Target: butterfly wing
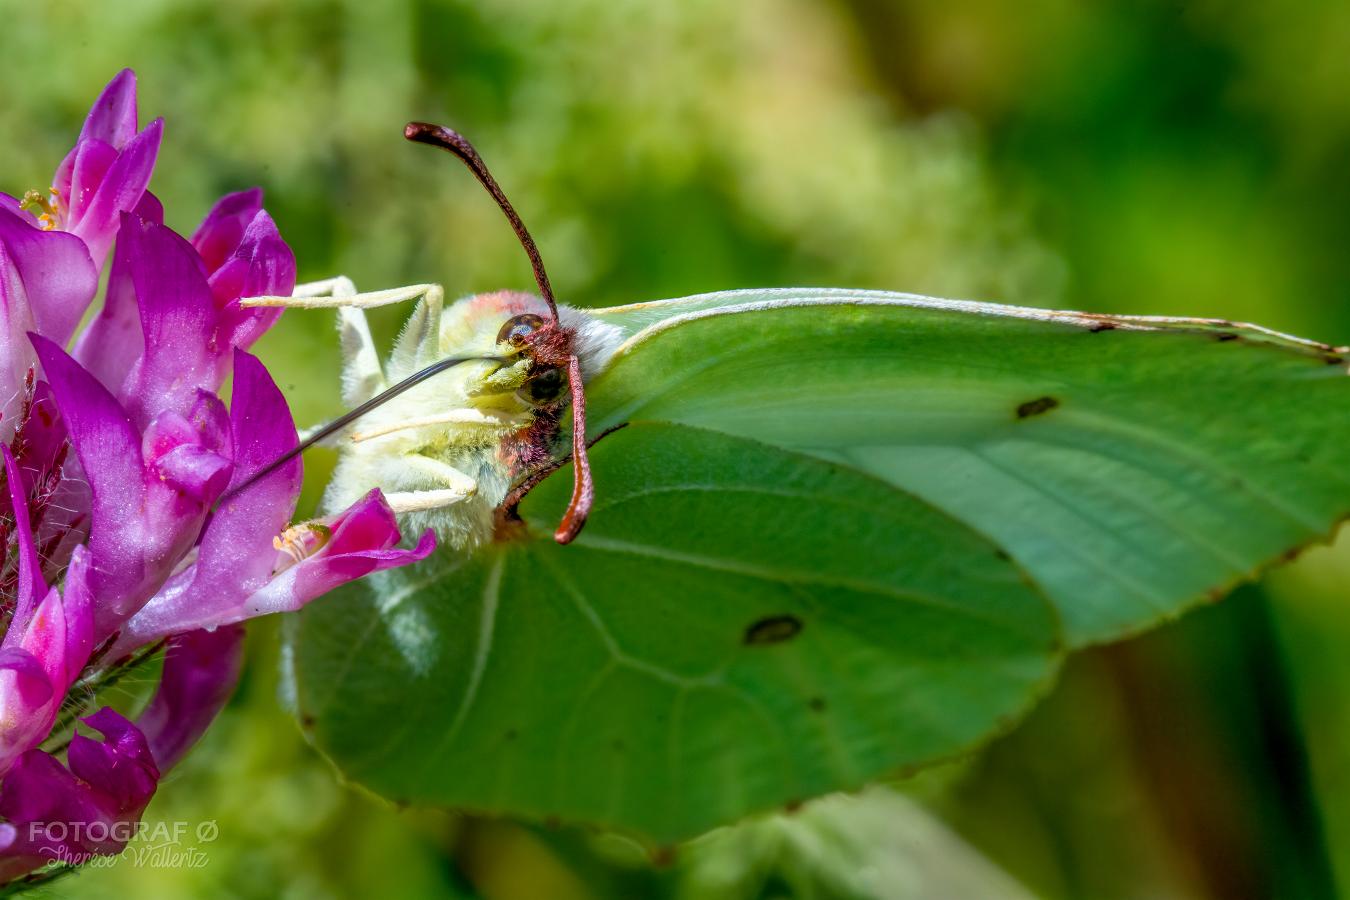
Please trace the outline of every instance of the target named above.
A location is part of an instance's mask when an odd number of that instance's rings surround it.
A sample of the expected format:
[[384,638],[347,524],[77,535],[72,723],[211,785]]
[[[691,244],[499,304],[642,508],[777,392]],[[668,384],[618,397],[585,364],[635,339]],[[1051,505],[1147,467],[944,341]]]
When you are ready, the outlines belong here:
[[919,496],[991,538],[1026,568],[1060,609],[1071,644],[1110,640],[1208,598],[1312,541],[1326,538],[1350,511],[1350,384],[1339,350],[1246,325],[1204,320],[1101,316],[871,292],[780,290],[735,292],[605,310],[598,315],[626,329],[628,337],[589,391],[593,430],[631,419],[676,422],[743,436],[846,465]]
[[392,799],[599,824],[667,842],[760,811],[964,752],[1015,719],[1044,688],[1059,661],[1061,638],[1078,645],[1142,629],[1329,532],[1350,508],[1350,379],[1334,349],[1231,323],[1087,316],[887,294],[810,290],[738,292],[595,311],[596,318],[623,330],[624,340],[587,387],[592,431],[629,422],[593,448],[597,506],[576,543],[560,548],[549,535],[571,492],[569,467],[544,480],[520,505],[521,522],[505,539],[454,565],[387,572],[304,611],[292,640],[293,685],[302,722],[348,777]]
[[593,448],[598,497],[590,522],[574,543],[560,547],[550,534],[570,495],[570,471],[547,479],[521,503],[522,531],[451,568],[416,567],[352,586],[308,608],[293,641],[293,680],[302,722],[349,778],[396,800],[607,825],[662,841],[686,838],[730,820],[965,752],[1024,711],[1046,688],[1059,660],[1058,623],[1048,603],[994,544],[920,500],[845,467],[745,439],[680,425],[645,423],[623,428]]

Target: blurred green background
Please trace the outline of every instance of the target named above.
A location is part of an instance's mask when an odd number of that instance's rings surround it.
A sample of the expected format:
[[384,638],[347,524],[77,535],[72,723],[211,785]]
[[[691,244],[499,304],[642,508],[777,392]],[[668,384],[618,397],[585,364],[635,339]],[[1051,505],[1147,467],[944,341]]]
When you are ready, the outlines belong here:
[[[1297,3],[1134,0],[922,3],[873,0],[575,0],[302,0],[291,2],[0,0],[0,51],[5,59],[3,190],[44,188],[97,91],[123,65],[139,72],[142,116],[168,119],[155,182],[170,224],[187,233],[218,194],[260,183],[307,280],[343,272],[367,289],[438,280],[453,294],[530,285],[527,265],[495,208],[452,159],[402,142],[401,125],[413,118],[449,123],[472,137],[533,229],[563,300],[595,306],[745,286],[826,285],[889,289],[1040,306],[1237,318],[1335,343],[1350,343],[1350,4],[1325,0]],[[841,896],[1022,896],[1009,877],[1043,898],[1315,898],[1350,892],[1350,625],[1344,610],[1350,548],[1313,551],[1259,583],[1140,640],[1080,656],[1032,719],[976,757],[902,786],[955,830],[949,834],[902,801],[823,807],[650,856],[616,839],[396,810],[342,788],[299,736],[277,697],[278,623],[255,626],[244,687],[203,744],[163,785],[149,820],[218,824],[201,868],[136,865],[129,859],[56,882],[52,895],[78,897],[473,897],[495,898]],[[335,336],[329,314],[290,313],[259,347],[305,425],[337,412]],[[900,875],[945,860],[948,870],[987,871],[983,889]],[[312,503],[330,461],[316,453],[306,490]],[[901,836],[865,856],[857,832]],[[381,311],[376,338],[390,340],[401,313]],[[829,869],[869,869],[871,882]]]

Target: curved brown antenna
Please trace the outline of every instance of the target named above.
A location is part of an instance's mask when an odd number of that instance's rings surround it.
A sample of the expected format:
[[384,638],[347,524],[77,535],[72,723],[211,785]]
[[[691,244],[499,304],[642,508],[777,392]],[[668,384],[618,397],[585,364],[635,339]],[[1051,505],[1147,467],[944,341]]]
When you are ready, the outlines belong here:
[[[493,198],[510,223],[521,245],[529,258],[537,285],[553,316],[555,324],[560,325],[555,298],[538,248],[523,222],[471,143],[460,134],[446,127],[427,123],[413,122],[405,126],[405,139],[446,149],[461,160]],[[563,544],[571,542],[584,526],[594,500],[594,488],[587,452],[584,386],[578,357],[573,353],[568,354],[567,360],[573,417],[573,434],[574,488],[568,507],[554,535],[556,542]]]
[[405,126],[404,137],[409,140],[439,147],[452,153],[464,163],[493,198],[510,223],[531,264],[534,276],[542,296],[549,306],[556,322],[558,318],[556,303],[540,253],[527,228],[471,143],[460,134],[446,127],[427,123],[413,122]]

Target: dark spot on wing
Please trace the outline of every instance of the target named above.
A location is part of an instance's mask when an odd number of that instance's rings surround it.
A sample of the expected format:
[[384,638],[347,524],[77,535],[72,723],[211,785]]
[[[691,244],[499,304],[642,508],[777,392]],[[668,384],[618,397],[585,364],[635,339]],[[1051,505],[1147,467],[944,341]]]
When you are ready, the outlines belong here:
[[802,630],[803,624],[798,617],[788,614],[760,618],[748,626],[743,637],[743,643],[747,645],[767,645],[781,643],[792,639]]
[[1237,334],[1230,332],[1220,332],[1215,335],[1215,339],[1220,342],[1234,341],[1240,339]]
[[1334,354],[1328,354],[1323,358],[1328,365],[1339,365],[1344,363],[1345,361],[1344,357]]
[[820,696],[814,696],[808,699],[808,706],[811,711],[818,713],[824,712],[827,708],[827,702],[825,698]]
[[1103,320],[1099,320],[1090,325],[1088,329],[1090,332],[1095,333],[1106,331],[1113,330],[1117,327],[1114,323]]
[[1020,404],[1015,411],[1018,420],[1045,413],[1061,405],[1058,400],[1050,396],[1044,396]]

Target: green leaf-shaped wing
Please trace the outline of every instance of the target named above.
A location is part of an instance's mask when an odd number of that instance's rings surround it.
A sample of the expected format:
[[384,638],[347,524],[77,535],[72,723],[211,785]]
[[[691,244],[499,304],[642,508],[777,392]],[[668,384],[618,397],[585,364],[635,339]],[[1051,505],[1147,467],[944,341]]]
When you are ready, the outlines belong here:
[[1340,351],[1250,326],[1215,321],[1101,316],[938,300],[907,295],[829,290],[781,290],[724,293],[599,311],[599,317],[624,329],[628,339],[588,390],[593,429],[628,420],[674,421],[741,435],[846,464],[922,497],[995,540],[1026,568],[1058,607],[1071,645],[1113,639],[1175,614],[1197,600],[1220,596],[1230,585],[1310,541],[1326,537],[1350,511],[1350,383]]
[[862,783],[899,767],[921,765],[965,750],[1020,713],[1050,676],[1058,657],[1054,612],[1014,565],[991,543],[910,495],[837,465],[747,440],[681,426],[652,424],[631,426],[604,440],[593,452],[599,497],[590,524],[574,544],[561,548],[549,538],[570,491],[570,479],[550,478],[522,504],[522,532],[456,568],[403,570],[347,589],[304,613],[294,647],[294,674],[301,719],[349,777],[393,799],[606,824],[664,840],[686,837],[754,811]]
[[1023,710],[1056,664],[1056,610],[1070,645],[1110,639],[1153,624],[1329,532],[1350,512],[1350,383],[1339,351],[1252,327],[1219,322],[1095,316],[863,292],[799,290],[725,293],[594,312],[623,341],[588,388],[592,431],[632,422],[593,449],[598,501],[581,539],[565,548],[547,540],[569,493],[569,470],[547,479],[522,503],[519,533],[461,564],[387,573],[305,612],[291,650],[298,708],[317,742],[350,778],[397,799],[610,825],[664,840],[683,837],[750,812],[848,786],[968,748]]

